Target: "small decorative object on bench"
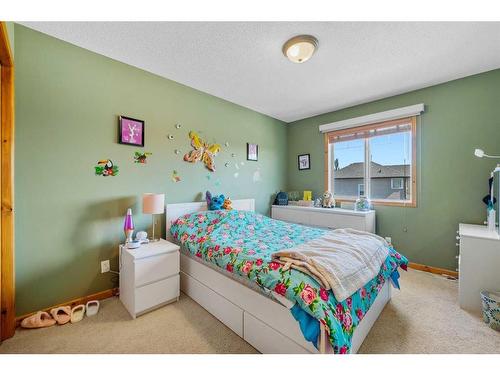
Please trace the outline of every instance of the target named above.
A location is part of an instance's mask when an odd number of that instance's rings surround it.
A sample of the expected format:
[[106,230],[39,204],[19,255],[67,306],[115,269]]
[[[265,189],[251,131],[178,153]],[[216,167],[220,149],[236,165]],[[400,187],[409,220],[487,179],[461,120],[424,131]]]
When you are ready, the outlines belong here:
[[288,198],[289,200],[288,204],[292,204],[291,201],[295,201],[295,202],[299,200],[300,196],[299,192],[297,191],[291,191],[289,192],[288,193]]
[[288,205],[288,194],[285,192],[280,191],[280,192],[277,193],[274,204],[277,205]]
[[325,208],[331,208],[335,207],[335,203],[336,203],[332,193],[329,191],[325,191],[323,195],[323,201],[322,206]]
[[303,200],[306,201],[311,201],[312,199],[312,191],[304,191],[303,194]]
[[354,206],[356,211],[367,211],[371,210],[372,207],[371,202],[368,198],[364,196],[360,196],[356,201]]

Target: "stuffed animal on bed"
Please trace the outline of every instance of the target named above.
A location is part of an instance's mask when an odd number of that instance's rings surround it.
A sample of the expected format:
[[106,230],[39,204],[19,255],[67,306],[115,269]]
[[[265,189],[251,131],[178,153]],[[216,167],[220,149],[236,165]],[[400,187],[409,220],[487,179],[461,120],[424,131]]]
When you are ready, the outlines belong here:
[[228,197],[229,198],[225,198],[222,208],[225,210],[232,210],[232,202],[230,198]]
[[219,210],[223,209],[223,205],[225,200],[225,198],[223,194],[220,195],[212,197],[209,209],[212,210]]
[[212,196],[210,192],[208,191],[207,190],[206,195],[207,206],[209,210],[219,210],[223,209],[223,206],[225,201],[225,197],[223,194],[216,196]]

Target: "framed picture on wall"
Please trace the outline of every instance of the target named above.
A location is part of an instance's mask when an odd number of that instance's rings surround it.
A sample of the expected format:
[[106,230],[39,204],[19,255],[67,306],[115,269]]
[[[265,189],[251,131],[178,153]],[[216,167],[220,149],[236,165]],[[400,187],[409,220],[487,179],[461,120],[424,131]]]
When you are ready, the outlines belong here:
[[298,155],[298,169],[301,170],[306,170],[310,169],[310,154],[301,154],[303,155]]
[[247,143],[247,160],[254,161],[258,161],[258,145],[256,144]]
[[144,121],[124,116],[119,116],[118,140],[120,144],[131,145],[135,146],[144,147],[144,143],[145,125]]

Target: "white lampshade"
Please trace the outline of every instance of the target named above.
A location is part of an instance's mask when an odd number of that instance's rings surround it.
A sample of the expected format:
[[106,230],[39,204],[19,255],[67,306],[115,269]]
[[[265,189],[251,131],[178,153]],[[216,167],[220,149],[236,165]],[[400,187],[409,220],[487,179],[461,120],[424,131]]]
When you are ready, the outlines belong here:
[[143,214],[159,214],[164,213],[165,203],[165,194],[144,193],[143,196]]

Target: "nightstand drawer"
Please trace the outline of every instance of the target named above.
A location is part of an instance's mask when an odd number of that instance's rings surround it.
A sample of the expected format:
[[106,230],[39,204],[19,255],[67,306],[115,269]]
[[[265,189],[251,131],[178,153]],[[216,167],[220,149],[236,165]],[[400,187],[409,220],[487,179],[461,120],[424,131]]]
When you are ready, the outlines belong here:
[[179,251],[169,253],[140,259],[135,261],[135,282],[136,288],[152,282],[166,278],[179,273]]
[[150,284],[140,287],[135,290],[135,312],[136,314],[152,308],[156,306],[179,297],[179,275],[176,275],[169,278]]

